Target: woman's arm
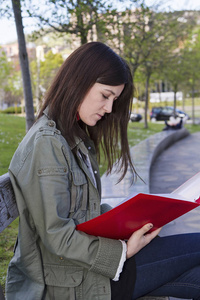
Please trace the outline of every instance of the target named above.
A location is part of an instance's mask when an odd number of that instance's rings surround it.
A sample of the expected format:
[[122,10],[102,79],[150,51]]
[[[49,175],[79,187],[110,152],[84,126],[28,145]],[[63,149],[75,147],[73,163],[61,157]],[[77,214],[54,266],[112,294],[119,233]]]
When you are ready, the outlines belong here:
[[[114,278],[118,267],[122,252],[122,245],[120,241],[96,237],[88,235],[76,230],[76,222],[70,214],[71,194],[71,177],[67,162],[62,151],[62,144],[53,135],[49,137],[46,133],[37,139],[32,150],[23,160],[23,164],[17,174],[12,175],[12,164],[10,169],[12,180],[16,194],[22,194],[18,202],[19,210],[22,218],[29,218],[29,222],[45,249],[55,257],[55,261],[62,257],[66,263],[70,261],[83,267],[107,277]],[[12,163],[16,164],[15,158]]]

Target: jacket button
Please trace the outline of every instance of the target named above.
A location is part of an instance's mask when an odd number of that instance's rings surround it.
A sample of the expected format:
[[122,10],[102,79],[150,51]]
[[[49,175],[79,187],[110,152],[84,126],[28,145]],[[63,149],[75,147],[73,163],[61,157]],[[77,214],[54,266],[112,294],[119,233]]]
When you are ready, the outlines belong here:
[[54,127],[54,121],[49,121],[48,124],[50,127]]

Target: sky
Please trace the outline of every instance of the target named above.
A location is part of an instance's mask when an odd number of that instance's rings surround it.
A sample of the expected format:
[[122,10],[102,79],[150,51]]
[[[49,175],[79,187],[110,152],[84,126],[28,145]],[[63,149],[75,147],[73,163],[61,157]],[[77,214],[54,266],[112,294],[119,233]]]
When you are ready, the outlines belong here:
[[[0,19],[0,45],[16,41],[17,39],[17,34],[16,32],[14,20],[10,19],[11,20],[5,19]],[[200,10],[200,1],[198,0],[167,0],[166,10],[169,6],[174,10],[194,9]],[[29,26],[26,26],[26,23],[24,23],[25,33],[30,33],[30,29]],[[146,0],[146,3],[150,5],[150,4],[155,3],[155,0]],[[163,3],[166,3],[166,1],[164,0]]]

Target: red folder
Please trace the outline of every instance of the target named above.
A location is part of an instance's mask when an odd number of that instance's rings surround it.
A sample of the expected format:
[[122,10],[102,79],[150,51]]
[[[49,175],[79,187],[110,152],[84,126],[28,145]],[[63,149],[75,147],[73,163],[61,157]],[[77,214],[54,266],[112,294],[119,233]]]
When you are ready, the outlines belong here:
[[197,177],[195,176],[175,191],[180,194],[172,193],[166,196],[164,195],[156,195],[140,193],[133,197],[107,212],[95,218],[83,223],[77,225],[77,229],[86,233],[92,235],[115,239],[128,239],[134,231],[140,228],[147,223],[152,223],[154,227],[152,230],[159,228],[175,219],[200,205],[200,196],[197,200],[187,201],[181,196],[184,192],[188,194],[190,185],[192,189],[191,194],[194,189],[194,181],[195,183],[195,188],[198,189],[198,196],[199,194],[199,188],[200,172]]

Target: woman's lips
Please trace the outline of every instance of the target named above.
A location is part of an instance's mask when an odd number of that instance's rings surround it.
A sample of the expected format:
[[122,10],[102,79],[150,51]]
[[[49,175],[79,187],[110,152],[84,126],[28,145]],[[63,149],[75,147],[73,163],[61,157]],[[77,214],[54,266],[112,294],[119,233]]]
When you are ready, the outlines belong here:
[[99,114],[97,114],[97,115],[100,120],[103,116]]

